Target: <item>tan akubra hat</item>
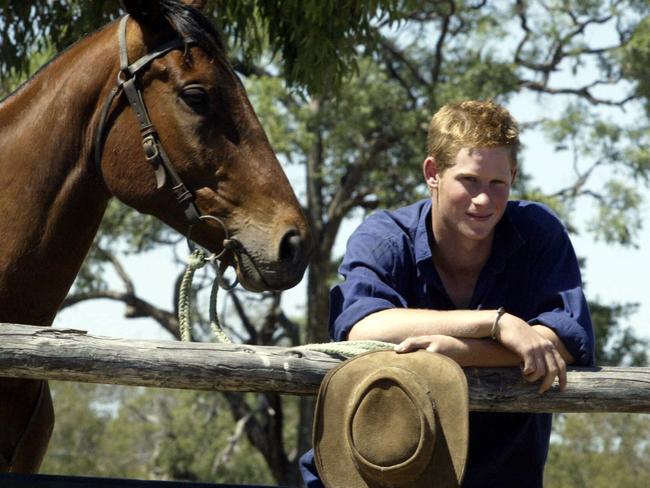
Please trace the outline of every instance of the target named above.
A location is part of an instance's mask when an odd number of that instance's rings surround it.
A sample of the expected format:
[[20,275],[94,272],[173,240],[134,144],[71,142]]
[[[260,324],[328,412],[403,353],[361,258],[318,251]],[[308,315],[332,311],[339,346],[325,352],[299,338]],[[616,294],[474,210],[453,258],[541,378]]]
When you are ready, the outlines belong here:
[[314,419],[313,442],[317,469],[326,488],[373,488],[377,487],[406,488],[458,487],[462,480],[467,453],[468,437],[468,394],[466,378],[459,365],[446,356],[426,351],[398,354],[392,351],[378,351],[360,355],[345,361],[327,373],[320,387]]

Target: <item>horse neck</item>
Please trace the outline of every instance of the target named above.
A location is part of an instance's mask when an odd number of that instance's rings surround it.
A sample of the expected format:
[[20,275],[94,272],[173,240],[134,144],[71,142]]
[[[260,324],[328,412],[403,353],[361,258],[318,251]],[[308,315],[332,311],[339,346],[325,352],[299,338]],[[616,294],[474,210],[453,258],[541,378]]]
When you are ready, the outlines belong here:
[[45,325],[51,323],[58,308],[70,288],[96,233],[110,195],[93,173],[92,160],[93,136],[101,107],[103,95],[109,91],[117,69],[117,39],[113,25],[75,44],[43,69],[17,92],[0,105],[0,261],[0,322],[10,321]]

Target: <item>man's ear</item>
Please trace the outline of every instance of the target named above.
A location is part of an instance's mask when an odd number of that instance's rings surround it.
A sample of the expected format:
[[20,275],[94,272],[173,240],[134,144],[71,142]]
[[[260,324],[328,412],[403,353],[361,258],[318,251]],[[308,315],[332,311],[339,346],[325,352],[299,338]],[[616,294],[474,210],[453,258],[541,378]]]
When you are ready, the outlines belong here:
[[423,163],[423,174],[425,182],[430,191],[438,189],[440,178],[440,172],[438,168],[438,165],[434,157],[428,156]]
[[517,168],[513,168],[511,172],[511,185],[514,185],[517,177],[518,171],[517,173]]

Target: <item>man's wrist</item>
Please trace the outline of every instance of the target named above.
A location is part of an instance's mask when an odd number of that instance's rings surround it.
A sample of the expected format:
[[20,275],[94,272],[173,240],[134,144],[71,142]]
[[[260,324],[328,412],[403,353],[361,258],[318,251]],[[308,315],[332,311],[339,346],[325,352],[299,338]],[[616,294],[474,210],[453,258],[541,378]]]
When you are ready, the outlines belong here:
[[496,316],[495,316],[492,324],[491,331],[490,335],[491,339],[497,341],[499,332],[500,320],[506,312],[504,307],[499,307],[496,311]]

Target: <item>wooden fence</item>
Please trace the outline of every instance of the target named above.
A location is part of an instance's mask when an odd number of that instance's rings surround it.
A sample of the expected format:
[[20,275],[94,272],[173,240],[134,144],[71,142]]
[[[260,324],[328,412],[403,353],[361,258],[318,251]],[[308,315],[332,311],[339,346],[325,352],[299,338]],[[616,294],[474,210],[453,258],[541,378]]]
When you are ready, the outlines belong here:
[[[319,352],[297,351],[289,348],[166,341],[139,341],[93,336],[78,330],[8,324],[0,324],[0,376],[129,385],[220,391],[265,391],[299,395],[315,395],[324,374],[342,360]],[[568,368],[568,388],[561,393],[556,385],[544,395],[537,394],[537,386],[526,383],[517,368],[465,368],[469,388],[470,410],[502,412],[627,412],[650,413],[650,368],[633,368],[611,367],[581,368]]]

